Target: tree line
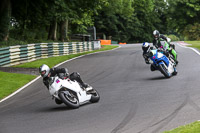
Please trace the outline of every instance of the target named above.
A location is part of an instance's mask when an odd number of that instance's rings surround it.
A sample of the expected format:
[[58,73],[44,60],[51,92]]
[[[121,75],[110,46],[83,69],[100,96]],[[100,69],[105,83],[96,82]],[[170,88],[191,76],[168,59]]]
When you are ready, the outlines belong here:
[[87,28],[95,25],[97,33],[102,33],[113,40],[123,42],[137,42],[152,41],[152,32],[156,29],[162,33],[168,35],[173,35],[182,39],[196,40],[200,40],[200,18],[199,20],[200,12],[200,0],[33,0],[0,0],[0,42],[5,42],[11,40],[27,41],[31,42],[47,40],[60,41],[69,41],[69,36],[73,34],[83,33],[87,34]]

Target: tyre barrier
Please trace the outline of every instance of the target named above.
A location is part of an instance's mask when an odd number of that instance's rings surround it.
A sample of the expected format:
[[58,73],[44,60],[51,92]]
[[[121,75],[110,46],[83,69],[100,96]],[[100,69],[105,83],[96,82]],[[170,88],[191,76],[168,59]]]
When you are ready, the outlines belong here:
[[101,47],[100,41],[92,41],[90,42],[73,42],[53,43],[40,43],[23,45],[19,45],[2,48],[0,48],[0,66],[2,67],[6,67],[20,64],[24,63],[29,62],[43,58],[53,57],[63,55],[67,55],[80,53],[88,51],[92,51],[98,49],[102,48]]

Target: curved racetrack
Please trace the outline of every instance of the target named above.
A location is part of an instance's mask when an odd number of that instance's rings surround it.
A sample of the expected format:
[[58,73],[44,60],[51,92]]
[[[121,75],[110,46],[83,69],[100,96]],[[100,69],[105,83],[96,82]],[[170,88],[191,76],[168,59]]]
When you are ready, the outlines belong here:
[[55,104],[42,82],[41,78],[26,88],[16,95],[8,99],[0,104],[0,133],[158,133],[178,127],[178,126],[187,124],[200,119],[200,56],[193,51],[176,45],[178,53],[179,64],[177,68],[179,72],[177,76],[172,77],[169,79],[165,79],[163,75],[158,71],[154,72],[150,72],[150,66],[145,63],[142,55],[141,44],[136,44],[132,45],[125,45],[116,50],[89,55],[73,60],[62,65],[59,67],[67,67],[70,72],[76,71],[80,73],[84,81],[90,84],[97,89],[101,97],[99,103],[82,105],[79,109],[72,110],[63,104],[59,105]]

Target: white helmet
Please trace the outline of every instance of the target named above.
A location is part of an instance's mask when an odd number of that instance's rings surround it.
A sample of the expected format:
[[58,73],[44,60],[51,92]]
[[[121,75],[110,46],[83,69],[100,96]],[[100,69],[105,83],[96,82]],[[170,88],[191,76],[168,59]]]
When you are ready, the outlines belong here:
[[160,34],[158,30],[154,30],[153,33],[154,38],[157,39],[160,37]]
[[43,78],[47,77],[50,71],[50,68],[45,64],[41,65],[39,68],[39,72]]
[[150,44],[148,42],[144,42],[142,46],[143,51],[148,52],[150,48]]

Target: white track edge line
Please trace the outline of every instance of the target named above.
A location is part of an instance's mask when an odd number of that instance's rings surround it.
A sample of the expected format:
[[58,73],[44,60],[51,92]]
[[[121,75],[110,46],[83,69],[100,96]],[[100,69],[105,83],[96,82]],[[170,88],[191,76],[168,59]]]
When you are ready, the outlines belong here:
[[197,53],[199,56],[200,54],[200,52],[194,48],[181,45],[180,43],[177,43],[179,46],[185,48],[190,49]]

